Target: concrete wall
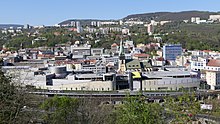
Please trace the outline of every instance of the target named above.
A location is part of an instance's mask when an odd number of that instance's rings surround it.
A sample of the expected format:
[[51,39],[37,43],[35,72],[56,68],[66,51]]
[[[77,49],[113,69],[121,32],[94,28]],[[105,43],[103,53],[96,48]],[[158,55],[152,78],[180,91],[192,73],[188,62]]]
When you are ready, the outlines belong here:
[[[199,87],[199,80],[196,78],[163,78],[165,79],[155,80],[143,80],[142,83],[143,89],[141,90],[179,90],[180,88],[195,87]],[[140,82],[138,81],[134,81],[134,89],[139,90],[140,90]],[[160,89],[160,88],[164,88],[164,89]],[[165,89],[166,87],[168,89]]]
[[53,90],[82,90],[93,91],[91,90],[96,91],[112,91],[113,89],[113,85],[112,81],[97,81],[81,80],[82,81],[76,80],[74,81],[62,79],[53,79],[53,82],[54,86],[47,86],[48,89]]

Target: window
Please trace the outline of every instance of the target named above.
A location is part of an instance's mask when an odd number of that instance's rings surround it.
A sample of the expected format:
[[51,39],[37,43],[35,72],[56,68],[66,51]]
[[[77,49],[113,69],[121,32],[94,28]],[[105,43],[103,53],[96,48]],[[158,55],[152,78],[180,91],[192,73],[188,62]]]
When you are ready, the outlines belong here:
[[195,66],[197,66],[197,63],[195,63]]

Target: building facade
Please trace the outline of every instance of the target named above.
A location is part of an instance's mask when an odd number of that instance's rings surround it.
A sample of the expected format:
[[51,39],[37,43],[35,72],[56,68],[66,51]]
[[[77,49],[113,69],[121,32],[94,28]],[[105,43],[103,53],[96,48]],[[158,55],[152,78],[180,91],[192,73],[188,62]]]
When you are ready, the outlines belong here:
[[166,60],[171,61],[175,61],[177,56],[183,55],[182,54],[182,46],[179,44],[167,44],[163,46],[163,58]]
[[208,85],[210,85],[211,89],[211,90],[215,90],[220,89],[220,60],[214,59],[213,59],[209,60],[209,61],[206,67],[205,66],[206,76],[206,80]]

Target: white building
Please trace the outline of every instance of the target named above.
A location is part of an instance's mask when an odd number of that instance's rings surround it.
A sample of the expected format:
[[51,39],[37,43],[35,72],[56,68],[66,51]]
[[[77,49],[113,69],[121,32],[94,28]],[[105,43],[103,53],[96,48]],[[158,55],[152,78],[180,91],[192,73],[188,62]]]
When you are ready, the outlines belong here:
[[220,15],[211,15],[210,14],[209,19],[215,21],[220,20]]
[[6,30],[2,30],[2,34],[7,34],[8,31],[5,29]]
[[220,89],[220,60],[213,59],[209,60],[209,61],[206,67],[205,66],[206,74],[206,80],[208,85],[210,85],[212,90],[215,90]]
[[191,55],[200,56],[204,56],[209,55],[209,53],[204,51],[198,50],[194,50],[196,51],[189,51],[193,54]]
[[207,23],[207,20],[199,20],[195,22],[197,23],[195,24],[201,24],[204,23],[202,24]]
[[124,23],[124,24],[132,26],[133,25],[141,25],[145,23],[141,21],[127,21],[125,22]]
[[122,30],[122,34],[125,34],[129,35],[131,33],[128,31],[131,31],[127,28],[123,28]]
[[82,28],[80,22],[78,20],[76,23],[77,33],[81,33],[82,32]]
[[195,71],[199,71],[204,70],[208,62],[208,59],[200,57],[194,57],[196,58],[192,57],[191,62],[191,66],[190,64],[191,70]]
[[[108,91],[112,91],[114,87],[113,88],[113,83],[112,79],[107,79],[106,76],[101,76],[94,74],[83,74],[69,75],[65,78],[59,79],[55,79],[55,74],[51,74],[51,72],[49,71],[39,71],[38,68],[31,68],[28,66],[9,66],[11,67],[4,66],[3,70],[5,70],[7,74],[9,74],[13,77],[13,81],[22,85],[30,85],[35,86],[35,87],[40,89],[57,90],[79,90]],[[59,72],[59,70],[55,72]],[[108,76],[111,77],[112,75]]]
[[191,17],[191,21],[192,23],[196,23],[200,21],[200,17]]
[[182,56],[177,56],[175,61],[178,67],[179,66],[186,66],[184,65],[188,62],[189,58],[188,56],[180,55]]
[[33,40],[32,41],[32,45],[36,42],[43,42],[47,41],[47,38],[43,37],[39,37]]
[[167,23],[170,23],[172,21],[160,21],[160,25],[163,25]]
[[160,23],[155,21],[156,20],[151,20],[150,24],[154,25],[152,26],[156,26]]
[[76,22],[75,21],[71,21],[70,24],[70,26],[75,27],[76,26]]
[[99,23],[102,25],[118,25],[119,23],[120,22],[112,21],[104,21]]
[[[80,73],[75,72],[75,74],[70,74],[64,78],[60,79],[54,78],[67,72],[61,68],[56,68],[53,72],[53,74],[48,70],[41,71],[37,68],[31,68],[27,66],[18,67],[20,66],[15,66],[5,67],[4,65],[3,69],[11,74],[14,74],[13,80],[26,85],[31,85],[36,86],[36,88],[52,90],[79,90],[102,91],[109,91],[116,90],[116,85],[121,85],[117,83],[117,79],[115,74],[109,74],[111,73],[100,75],[88,73],[82,74],[85,71],[79,71]],[[182,71],[180,67],[179,69],[168,69],[171,71],[162,71],[150,72],[142,73],[143,76],[148,78],[142,80],[142,90],[181,90],[182,88],[191,90],[192,89],[196,89],[199,85],[199,81],[197,77],[197,73],[193,73],[188,71]],[[133,86],[135,90],[139,90],[137,83],[141,83],[134,80],[134,85]],[[119,78],[121,82],[121,78]]]
[[[197,73],[186,71],[181,71],[175,70],[177,71],[156,71],[148,72],[141,74],[143,75],[147,77],[148,77],[148,79],[142,81],[142,90],[169,90],[174,91],[184,89],[192,90],[193,89],[197,89],[199,86],[199,80],[197,77]],[[138,89],[140,87],[136,87],[138,82],[134,82],[134,89]]]
[[119,20],[119,25],[123,25],[123,21],[121,20]]

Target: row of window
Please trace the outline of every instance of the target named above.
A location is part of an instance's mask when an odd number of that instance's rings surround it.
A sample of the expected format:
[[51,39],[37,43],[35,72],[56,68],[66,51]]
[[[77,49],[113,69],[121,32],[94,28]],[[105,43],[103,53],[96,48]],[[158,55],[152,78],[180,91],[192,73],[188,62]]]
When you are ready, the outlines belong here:
[[203,66],[203,63],[194,63],[194,66]]
[[211,70],[213,70],[220,71],[220,68],[218,67],[213,67],[215,68],[211,67],[206,67],[206,69]]
[[[171,88],[170,89],[167,87],[159,87],[156,89],[149,88],[150,92],[152,90],[172,90],[170,91],[174,90]],[[156,95],[152,94],[150,95],[155,96],[160,96],[160,94],[154,94]],[[177,91],[178,89],[176,86],[175,90]],[[145,89],[144,87],[144,91],[147,91],[146,87]],[[165,95],[165,94],[164,93],[164,95]]]
[[[150,82],[145,82],[145,85],[155,85],[161,84],[161,83],[154,81],[148,81]],[[177,84],[178,81],[176,79],[175,83],[171,81],[169,83],[164,81],[162,84],[162,85],[171,84]],[[185,81],[181,80],[181,83],[189,83],[189,81],[189,80],[187,80]],[[192,80],[190,80],[191,81],[193,82],[191,83],[197,83]],[[149,84],[147,84],[147,83],[148,83]]]
[[128,67],[138,67],[140,65],[128,65]]
[[[79,88],[75,87],[77,88],[66,88],[66,90],[75,90],[77,91],[88,90],[84,88],[85,87]],[[106,89],[104,88],[92,88],[91,91],[104,91]],[[107,91],[110,91],[110,88],[107,88]],[[62,89],[61,86],[60,89]]]

